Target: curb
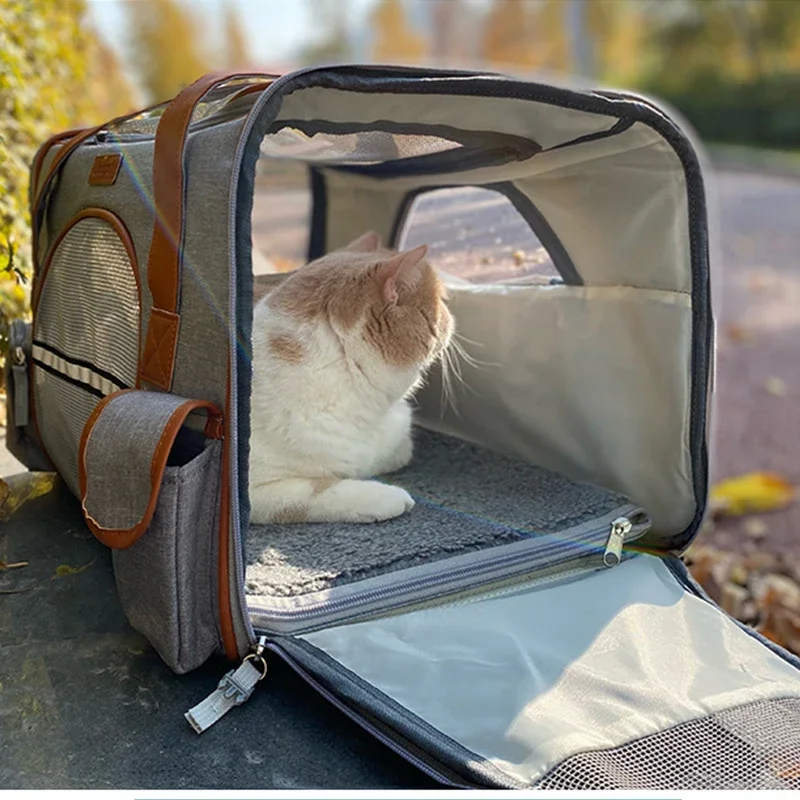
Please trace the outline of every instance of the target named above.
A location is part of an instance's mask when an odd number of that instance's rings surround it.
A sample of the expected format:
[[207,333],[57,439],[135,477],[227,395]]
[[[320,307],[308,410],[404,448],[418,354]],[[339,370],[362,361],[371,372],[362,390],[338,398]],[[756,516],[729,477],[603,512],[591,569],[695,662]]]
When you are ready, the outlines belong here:
[[743,172],[757,174],[765,174],[785,178],[800,180],[800,154],[744,147],[721,145],[706,144],[706,152],[713,167],[719,170]]

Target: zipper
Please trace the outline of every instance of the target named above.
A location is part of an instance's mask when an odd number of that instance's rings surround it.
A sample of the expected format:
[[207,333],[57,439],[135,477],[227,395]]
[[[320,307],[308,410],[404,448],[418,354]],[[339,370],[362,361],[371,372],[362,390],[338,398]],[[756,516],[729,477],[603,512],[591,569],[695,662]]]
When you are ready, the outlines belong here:
[[619,517],[611,523],[611,530],[606,545],[603,557],[603,563],[608,567],[612,567],[617,565],[621,562],[623,546],[625,542],[625,538],[632,528],[632,522],[626,517]]
[[[462,566],[436,569],[429,574],[400,581],[390,586],[369,589],[336,599],[325,598],[299,609],[284,610],[250,606],[250,614],[256,627],[275,633],[300,633],[337,623],[341,624],[368,613],[387,612],[426,600],[453,594],[466,589],[478,589],[538,568],[556,567],[586,556],[586,550],[602,549],[602,564],[612,568],[621,562],[623,545],[643,535],[649,528],[649,520],[635,524],[630,519],[643,512],[631,509],[628,516],[619,516],[609,523],[566,541],[555,540],[541,546],[532,539],[533,547],[523,547]],[[303,621],[312,623],[303,628]]]
[[278,645],[271,642],[265,647],[270,651],[280,657],[302,680],[308,684],[325,699],[368,733],[425,774],[442,784],[456,788],[471,789],[476,786],[466,783],[458,783],[412,753],[408,748],[404,747],[380,727],[369,721],[350,706],[342,701],[315,678],[297,661]]

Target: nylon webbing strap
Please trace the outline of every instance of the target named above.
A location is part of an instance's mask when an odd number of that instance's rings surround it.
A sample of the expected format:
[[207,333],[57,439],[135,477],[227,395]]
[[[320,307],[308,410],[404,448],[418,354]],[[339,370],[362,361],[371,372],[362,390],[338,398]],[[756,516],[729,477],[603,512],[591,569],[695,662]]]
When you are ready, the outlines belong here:
[[220,681],[216,689],[204,700],[188,711],[184,716],[195,731],[199,734],[204,732],[234,707],[243,703],[251,696],[256,685],[264,674],[250,660],[246,660],[235,670],[229,671]]

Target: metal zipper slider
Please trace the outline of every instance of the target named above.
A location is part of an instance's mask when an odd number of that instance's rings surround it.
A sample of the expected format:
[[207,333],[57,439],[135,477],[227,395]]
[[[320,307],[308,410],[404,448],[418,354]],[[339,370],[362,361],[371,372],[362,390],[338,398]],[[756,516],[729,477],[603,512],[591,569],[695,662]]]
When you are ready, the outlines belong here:
[[257,683],[264,679],[267,673],[267,664],[263,656],[267,641],[265,636],[261,636],[253,651],[245,657],[239,667],[226,673],[220,681],[216,689],[205,699],[185,713],[185,717],[196,733],[201,734],[234,707],[240,705],[249,699],[253,692]]
[[621,517],[614,520],[611,524],[611,531],[605,549],[603,557],[603,562],[606,566],[611,567],[618,565],[621,560],[621,555],[625,537],[632,530],[632,524],[628,518]]

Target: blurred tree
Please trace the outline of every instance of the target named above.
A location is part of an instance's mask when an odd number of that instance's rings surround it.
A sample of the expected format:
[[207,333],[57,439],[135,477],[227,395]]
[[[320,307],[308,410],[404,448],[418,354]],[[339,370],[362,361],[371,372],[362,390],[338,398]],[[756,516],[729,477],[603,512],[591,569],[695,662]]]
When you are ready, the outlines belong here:
[[649,57],[646,42],[649,20],[642,0],[628,0],[624,3],[617,0],[593,0],[585,4],[587,26],[593,41],[597,76],[606,82],[623,85],[635,82],[642,70],[647,67]]
[[349,0],[308,0],[310,16],[317,31],[317,38],[300,52],[300,59],[303,64],[339,63],[347,60],[352,50],[348,29],[350,5]]
[[130,60],[151,102],[157,102],[169,99],[208,70],[209,63],[205,45],[201,39],[199,19],[179,0],[137,0],[123,5],[128,18]]
[[563,72],[572,65],[565,27],[566,0],[540,0],[535,3],[512,0],[491,0],[484,27],[483,56],[489,63],[514,65],[526,69],[544,69]]
[[677,87],[705,80],[706,76],[713,75],[750,83],[759,81],[771,72],[784,71],[797,66],[800,32],[800,4],[791,0],[675,0],[667,5],[661,0],[648,0],[647,9],[655,24],[651,32],[651,42],[659,54],[659,68],[665,85]]
[[243,28],[240,13],[233,3],[229,0],[225,3],[223,28],[224,34],[224,56],[227,67],[233,69],[244,69],[251,66],[251,62],[247,37]]
[[52,133],[69,128],[97,123],[130,110],[134,104],[134,97],[114,54],[100,39],[89,23],[85,0],[0,0],[0,363],[5,355],[5,332],[7,317],[25,314],[27,299],[27,279],[31,266],[28,194],[29,168],[37,147]]
[[427,43],[424,37],[417,33],[409,23],[402,0],[380,0],[372,13],[371,21],[374,34],[372,57],[377,62],[402,62],[419,63],[424,57],[427,51]]
[[493,0],[488,10],[484,29],[483,58],[490,63],[499,64],[511,64],[523,67],[537,67],[537,59],[534,46],[535,20],[530,4],[517,2],[513,0]]

